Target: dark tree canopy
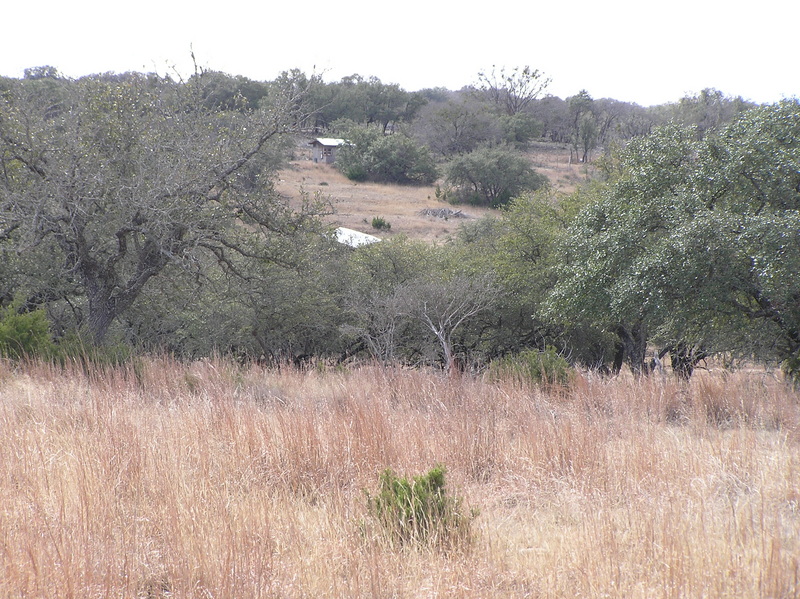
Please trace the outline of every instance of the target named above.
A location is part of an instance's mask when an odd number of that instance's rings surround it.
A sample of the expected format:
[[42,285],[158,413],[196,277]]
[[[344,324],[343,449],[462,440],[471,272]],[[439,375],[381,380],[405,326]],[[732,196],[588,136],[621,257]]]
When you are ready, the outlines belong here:
[[337,168],[350,179],[402,184],[429,184],[436,180],[438,174],[436,165],[427,147],[418,143],[410,137],[399,133],[386,136],[379,127],[350,127],[345,133],[348,143],[340,149],[337,159]]
[[[199,357],[218,350],[271,363],[317,357],[369,356],[387,363],[456,365],[466,358],[478,366],[506,354],[555,346],[575,363],[618,370],[625,360],[635,373],[647,372],[647,352],[669,353],[677,373],[687,378],[703,356],[717,353],[782,363],[787,375],[800,382],[800,146],[800,111],[797,100],[757,107],[712,89],[661,107],[643,107],[582,92],[566,100],[542,95],[549,81],[531,67],[481,72],[479,85],[454,91],[438,88],[415,93],[356,74],[329,84],[295,69],[266,82],[200,69],[186,81],[139,73],[105,73],[74,80],[45,65],[28,69],[22,79],[0,77],[0,325],[36,321],[53,333],[53,352],[88,339],[91,345]],[[325,204],[299,190],[296,199],[280,197],[271,184],[288,155],[321,132],[347,140],[337,156],[337,167],[353,180],[436,186],[435,199],[500,209],[464,225],[455,237],[432,244],[402,238],[402,220],[379,244],[357,249],[342,247],[320,217]],[[537,170],[533,147],[595,164],[578,179],[557,176],[555,188]],[[562,183],[576,189],[567,194],[556,190]]]
[[221,263],[233,264],[227,256],[237,252],[269,257],[269,242],[262,247],[241,235],[244,226],[264,234],[291,226],[289,212],[276,201],[268,181],[282,139],[298,122],[294,92],[275,89],[268,104],[247,114],[226,112],[207,106],[200,79],[181,85],[145,75],[117,80],[92,76],[45,89],[38,79],[22,80],[0,99],[0,234],[18,251],[46,251],[59,266],[59,279],[71,281],[87,300],[86,324],[95,342],[103,342],[113,321],[133,306],[148,282],[172,264],[201,276],[202,254],[211,254]]
[[760,342],[773,350],[792,376],[796,377],[800,342],[800,290],[796,273],[800,271],[800,170],[800,103],[789,101],[750,110],[728,127],[699,141],[695,130],[675,125],[657,130],[650,136],[631,143],[622,154],[619,171],[605,192],[580,215],[565,247],[565,262],[552,303],[554,312],[602,323],[619,334],[622,343],[629,343],[628,354],[633,369],[641,369],[647,340],[653,338],[671,346],[686,344],[722,351],[758,354]]

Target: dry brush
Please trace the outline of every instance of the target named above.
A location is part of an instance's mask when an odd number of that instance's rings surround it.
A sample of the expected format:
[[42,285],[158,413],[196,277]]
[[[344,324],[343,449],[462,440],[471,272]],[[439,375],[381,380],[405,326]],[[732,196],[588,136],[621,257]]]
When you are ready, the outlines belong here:
[[[341,372],[245,369],[214,359],[187,365],[160,358],[98,373],[42,365],[0,366],[0,596],[67,597],[561,597],[798,596],[800,590],[800,402],[797,395],[770,377],[704,375],[691,382],[578,377],[569,388],[546,391],[520,383],[369,366]],[[386,467],[405,476],[421,474],[439,462],[447,466],[448,482],[468,506],[480,509],[471,537],[454,550],[386,544],[369,515],[364,491],[374,492]]]

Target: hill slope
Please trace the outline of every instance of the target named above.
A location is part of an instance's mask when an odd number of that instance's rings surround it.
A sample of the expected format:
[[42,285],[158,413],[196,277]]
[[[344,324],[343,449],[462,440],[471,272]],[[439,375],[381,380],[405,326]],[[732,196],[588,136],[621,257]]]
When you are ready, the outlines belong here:
[[[465,219],[480,218],[494,210],[472,206],[453,206],[436,199],[436,186],[407,186],[360,182],[356,183],[346,178],[332,165],[312,162],[310,152],[302,141],[288,167],[279,172],[276,188],[281,195],[290,199],[299,198],[301,190],[311,194],[319,193],[330,200],[335,212],[328,220],[333,224],[377,235],[383,238],[404,234],[412,238],[430,241],[444,241],[456,232]],[[578,182],[585,177],[585,168],[581,165],[569,164],[569,151],[563,147],[553,144],[540,144],[531,149],[528,155],[535,168],[547,177],[555,188],[562,191],[572,191]],[[371,225],[373,217],[383,217],[391,226],[390,230],[376,231]],[[460,210],[459,216],[444,218],[427,214],[432,212],[443,213]]]

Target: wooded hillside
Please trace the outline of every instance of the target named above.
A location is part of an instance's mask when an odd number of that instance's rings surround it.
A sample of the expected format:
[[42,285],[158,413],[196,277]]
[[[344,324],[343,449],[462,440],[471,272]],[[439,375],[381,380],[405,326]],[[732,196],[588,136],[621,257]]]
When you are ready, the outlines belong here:
[[[504,357],[552,350],[572,364],[616,373],[624,365],[641,374],[667,359],[682,378],[712,355],[730,367],[742,359],[780,365],[796,380],[800,371],[800,148],[800,109],[795,99],[758,107],[713,90],[650,108],[581,93],[566,99],[549,96],[544,76],[529,66],[477,74],[475,85],[460,90],[432,89],[413,92],[357,74],[332,83],[294,70],[269,83],[201,70],[185,82],[142,73],[96,75],[71,81],[49,66],[27,70],[25,79],[0,79],[0,302],[0,353],[9,357],[36,354],[59,360],[88,351],[117,358],[149,350],[196,358],[218,352],[266,362],[373,359],[384,362],[480,369]],[[301,147],[314,136],[346,139],[332,172],[305,169]],[[336,243],[332,230],[338,223],[384,236],[383,242],[354,251]],[[420,211],[446,207],[473,218],[438,220]],[[365,190],[383,199],[367,207],[347,203]],[[542,159],[555,149],[561,157],[557,169]],[[399,210],[409,196],[417,206]]]

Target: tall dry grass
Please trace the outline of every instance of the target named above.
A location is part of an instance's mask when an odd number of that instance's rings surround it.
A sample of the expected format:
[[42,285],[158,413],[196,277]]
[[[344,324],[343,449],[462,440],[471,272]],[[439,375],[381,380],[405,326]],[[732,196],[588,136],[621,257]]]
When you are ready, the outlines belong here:
[[[434,373],[366,367],[344,372],[245,370],[220,360],[186,365],[162,358],[93,374],[39,364],[0,368],[0,597],[800,597],[800,397],[775,380],[744,375],[708,376],[691,381],[579,378],[569,390],[547,392],[515,383],[493,383],[476,378],[446,379]],[[437,462],[448,466],[448,485],[479,511],[472,542],[452,551],[410,546],[392,549],[368,514],[364,490],[374,490],[383,468],[410,475],[423,473]]]

